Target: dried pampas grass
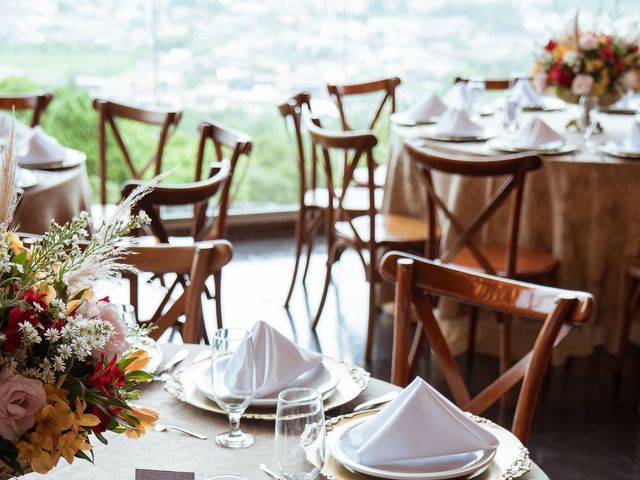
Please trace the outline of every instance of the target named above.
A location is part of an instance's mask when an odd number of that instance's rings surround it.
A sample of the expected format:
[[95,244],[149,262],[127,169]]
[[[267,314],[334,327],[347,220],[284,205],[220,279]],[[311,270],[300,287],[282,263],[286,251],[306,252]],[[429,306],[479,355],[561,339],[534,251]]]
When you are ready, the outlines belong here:
[[12,219],[16,208],[18,199],[15,188],[16,167],[17,163],[15,148],[15,138],[14,125],[15,119],[13,117],[7,143],[4,149],[0,166],[0,223],[8,226]]

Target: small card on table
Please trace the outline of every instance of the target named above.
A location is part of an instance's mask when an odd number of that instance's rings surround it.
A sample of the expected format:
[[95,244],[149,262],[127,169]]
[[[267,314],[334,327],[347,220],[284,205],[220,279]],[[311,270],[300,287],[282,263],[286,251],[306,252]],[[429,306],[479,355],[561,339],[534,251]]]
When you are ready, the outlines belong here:
[[140,469],[136,469],[136,473],[135,480],[195,480],[195,474],[192,472],[180,472],[168,471],[156,470]]

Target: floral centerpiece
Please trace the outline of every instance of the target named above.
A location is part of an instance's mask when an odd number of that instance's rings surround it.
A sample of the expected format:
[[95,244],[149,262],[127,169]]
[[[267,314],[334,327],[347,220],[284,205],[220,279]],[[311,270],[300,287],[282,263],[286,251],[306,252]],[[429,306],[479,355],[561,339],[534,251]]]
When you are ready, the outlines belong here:
[[109,431],[137,438],[157,419],[157,413],[131,404],[140,395],[135,386],[141,381],[149,381],[152,376],[142,370],[149,358],[143,350],[133,351],[127,341],[127,334],[116,307],[107,298],[97,299],[91,291],[95,282],[113,276],[124,267],[118,263],[124,253],[122,238],[147,219],[141,217],[122,215],[145,192],[141,189],[120,205],[119,212],[88,237],[88,215],[84,214],[64,225],[51,224],[50,232],[30,241],[28,248],[9,226],[16,200],[13,194],[15,167],[12,131],[9,137],[0,168],[0,479],[11,478],[30,471],[45,473],[55,467],[62,457],[71,464],[76,457],[92,461],[92,439],[107,443],[104,432]]
[[640,87],[640,55],[637,41],[629,41],[619,37],[591,32],[579,32],[577,16],[572,34],[560,39],[550,39],[537,59],[534,68],[535,76],[541,75],[547,86],[566,102],[577,103],[581,95],[597,95],[600,99],[600,104],[606,106],[616,102],[624,91]]

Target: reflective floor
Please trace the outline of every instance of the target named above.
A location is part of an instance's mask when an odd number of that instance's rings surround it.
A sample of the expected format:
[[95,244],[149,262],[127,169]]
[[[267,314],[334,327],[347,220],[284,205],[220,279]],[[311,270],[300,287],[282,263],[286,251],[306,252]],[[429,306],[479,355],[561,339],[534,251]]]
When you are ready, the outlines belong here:
[[[552,479],[640,479],[640,348],[633,347],[621,377],[614,375],[613,359],[601,351],[589,358],[574,359],[563,367],[551,369],[541,394],[530,445],[533,458]],[[267,321],[303,346],[362,365],[367,313],[367,288],[362,267],[354,253],[346,252],[334,269],[333,280],[316,335],[311,334],[310,323],[317,307],[324,275],[325,252],[320,245],[313,256],[305,290],[298,282],[288,311],[283,306],[293,267],[293,243],[291,238],[275,238],[234,242],[236,257],[223,273],[223,313],[225,325],[250,327],[258,318]],[[376,377],[388,380],[390,369],[392,318],[382,312],[379,319],[372,365],[366,366]],[[477,356],[469,364],[467,373],[474,383],[485,384],[496,374],[497,364],[494,358]],[[446,394],[447,389],[425,353],[419,374]],[[502,412],[496,407],[485,415],[509,428],[511,412]],[[116,301],[126,301],[126,292],[120,290],[114,294]],[[151,298],[158,286],[144,286],[149,292]],[[150,305],[142,304],[143,308],[152,309]]]

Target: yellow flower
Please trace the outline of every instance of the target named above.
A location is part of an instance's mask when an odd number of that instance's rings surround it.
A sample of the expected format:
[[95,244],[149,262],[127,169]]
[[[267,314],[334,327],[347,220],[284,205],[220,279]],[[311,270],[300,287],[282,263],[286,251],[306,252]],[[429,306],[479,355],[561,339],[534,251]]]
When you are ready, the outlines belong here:
[[570,50],[571,48],[570,46],[564,43],[559,43],[555,48],[552,53],[555,61],[562,61],[563,58],[566,51]]
[[587,73],[593,73],[597,72],[603,68],[604,64],[602,60],[598,58],[594,59],[588,60],[585,63],[585,69]]
[[18,452],[18,460],[23,463],[29,463],[34,472],[41,474],[44,474],[51,470],[57,463],[51,455],[38,446],[28,442],[22,441],[17,444]]
[[100,422],[99,418],[95,415],[86,413],[84,413],[86,409],[86,403],[83,399],[77,398],[76,403],[75,418],[76,416],[75,425],[85,427],[90,427],[98,425]]
[[42,280],[34,284],[32,288],[35,293],[41,294],[45,294],[43,301],[48,305],[58,296],[53,286],[48,283],[44,280]]
[[5,241],[8,237],[9,241],[9,247],[12,251],[14,255],[17,255],[26,249],[26,248],[21,240],[18,235],[12,232],[7,232],[5,235]]
[[607,83],[598,82],[593,85],[592,90],[593,94],[596,95],[600,96],[605,94],[606,92],[607,87],[608,83]]
[[135,357],[135,360],[125,367],[124,370],[125,374],[134,371],[143,369],[147,365],[149,361],[149,355],[145,350],[139,349],[128,354],[125,358],[130,358]]
[[80,450],[88,451],[92,448],[91,444],[86,441],[87,437],[87,432],[78,433],[76,429],[73,429],[63,435],[58,443],[58,448],[60,453],[70,465],[72,464],[76,453]]
[[128,413],[138,419],[139,425],[133,428],[129,429],[125,432],[127,436],[132,439],[137,439],[144,435],[146,429],[151,428],[159,418],[159,414],[152,410],[144,408],[135,407]]

